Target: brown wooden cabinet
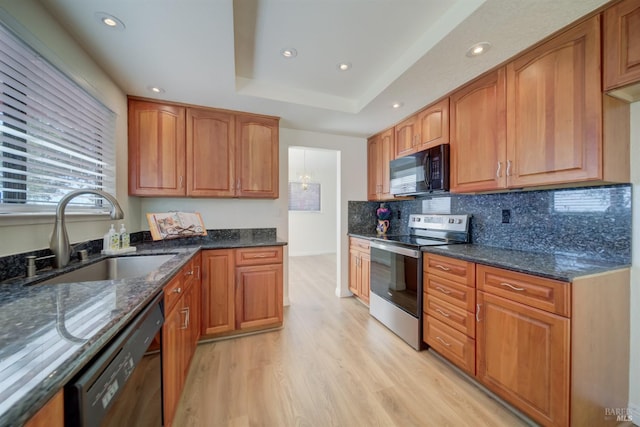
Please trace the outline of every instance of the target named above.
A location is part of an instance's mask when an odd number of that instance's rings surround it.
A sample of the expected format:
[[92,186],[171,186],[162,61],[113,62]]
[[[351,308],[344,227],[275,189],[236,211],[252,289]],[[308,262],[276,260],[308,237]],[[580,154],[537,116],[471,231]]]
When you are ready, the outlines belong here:
[[[568,317],[569,306],[563,295],[569,295],[570,284],[479,265],[477,271],[478,288],[477,297],[478,311],[477,334],[477,377],[488,388],[544,425],[567,426],[569,421],[570,357],[570,321]],[[558,310],[565,316],[557,315],[554,302],[543,305],[551,311],[539,309],[532,305],[539,305],[540,300],[557,300]]]
[[202,256],[203,274],[202,335],[210,338],[281,326],[283,322],[283,251],[281,245],[271,247],[256,247],[235,249],[205,250]]
[[395,133],[395,145],[394,158],[398,158],[416,152],[417,138],[418,131],[417,128],[418,124],[416,115],[414,115],[397,124],[394,129]]
[[204,109],[188,108],[187,113],[186,138],[187,146],[187,169],[189,173],[187,181],[187,194],[194,197],[233,197],[235,193],[236,164],[235,159],[235,119],[233,113]]
[[250,198],[279,198],[279,118],[221,110],[133,98],[129,98],[129,194],[139,196],[235,197]]
[[234,249],[222,249],[218,250],[205,250],[202,254],[203,289],[202,310],[202,335],[215,335],[235,330],[235,258]]
[[602,168],[600,151],[602,147],[602,95],[600,79],[600,16],[594,16],[513,60],[507,66],[507,156],[506,173],[508,187],[522,187],[584,181],[602,178]]
[[604,87],[607,91],[634,84],[634,88],[627,92],[624,98],[630,101],[636,101],[640,99],[640,87],[636,84],[640,83],[640,0],[625,0],[615,4],[604,12],[603,33],[604,42],[603,47],[604,51],[603,66],[604,72],[603,77]]
[[469,262],[445,257],[433,254],[425,254],[423,264],[423,275],[425,283],[423,293],[423,341],[459,367],[471,375],[475,375],[475,265]]
[[32,417],[24,424],[24,427],[64,427],[64,404],[63,391],[60,390]]
[[416,152],[421,151],[439,145],[449,143],[449,98],[445,98],[425,108],[417,114],[417,126],[418,134],[416,139],[417,143],[416,148]]
[[450,98],[451,130],[451,192],[475,192],[519,188],[553,186],[582,182],[629,182],[628,144],[629,138],[629,107],[627,103],[602,94],[600,80],[600,17],[595,15],[521,55],[502,68],[487,74],[452,94]]
[[198,318],[200,302],[199,300],[201,283],[200,279],[199,256],[196,256],[165,287],[165,320],[162,331],[162,352],[164,425],[170,427],[174,418],[176,409],[184,386],[192,358],[199,338],[200,322]]
[[370,255],[369,240],[351,237],[349,237],[349,290],[362,301],[369,305],[370,285]]
[[236,118],[236,164],[237,170],[236,174],[237,188],[235,195],[239,197],[262,198],[278,198],[279,194],[279,134],[278,119],[244,114],[238,114]]
[[500,68],[474,81],[451,95],[450,100],[450,177],[451,191],[462,193],[468,192],[489,191],[504,188],[506,184],[506,83],[504,68]]
[[184,196],[186,192],[185,178],[186,176],[185,115],[186,108],[180,106],[168,105],[140,100],[129,99],[128,109],[129,143],[129,194],[140,196]]
[[390,162],[394,157],[394,129],[389,129],[368,139],[368,200],[387,200],[395,198],[390,192]]

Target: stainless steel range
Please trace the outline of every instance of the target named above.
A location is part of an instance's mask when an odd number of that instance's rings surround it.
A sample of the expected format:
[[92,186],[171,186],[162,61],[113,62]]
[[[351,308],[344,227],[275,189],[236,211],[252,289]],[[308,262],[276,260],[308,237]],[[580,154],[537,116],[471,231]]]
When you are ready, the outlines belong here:
[[372,239],[370,246],[371,250],[370,279],[371,288],[370,299],[370,314],[381,322],[418,351],[422,348],[422,297],[423,293],[422,276],[422,247],[429,246],[465,243],[469,241],[469,215],[411,214],[409,220],[409,235],[390,235]]

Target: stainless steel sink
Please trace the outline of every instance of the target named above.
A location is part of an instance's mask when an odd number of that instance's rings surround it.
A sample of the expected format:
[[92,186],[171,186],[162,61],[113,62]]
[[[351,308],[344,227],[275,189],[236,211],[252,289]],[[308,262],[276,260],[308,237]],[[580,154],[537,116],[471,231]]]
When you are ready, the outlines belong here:
[[156,269],[176,255],[168,254],[166,255],[145,255],[109,258],[103,260],[35,284],[36,285],[94,281],[122,279],[143,276]]

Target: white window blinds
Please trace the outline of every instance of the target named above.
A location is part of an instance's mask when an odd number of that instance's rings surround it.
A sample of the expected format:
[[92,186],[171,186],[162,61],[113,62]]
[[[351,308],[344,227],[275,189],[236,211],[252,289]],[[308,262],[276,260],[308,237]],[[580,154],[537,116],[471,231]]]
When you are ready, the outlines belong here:
[[[51,211],[65,194],[76,189],[100,189],[115,195],[115,164],[114,141],[115,114],[99,102],[6,29],[0,24],[0,213],[10,213]],[[76,209],[102,212],[102,199],[91,195],[74,198],[69,206]]]

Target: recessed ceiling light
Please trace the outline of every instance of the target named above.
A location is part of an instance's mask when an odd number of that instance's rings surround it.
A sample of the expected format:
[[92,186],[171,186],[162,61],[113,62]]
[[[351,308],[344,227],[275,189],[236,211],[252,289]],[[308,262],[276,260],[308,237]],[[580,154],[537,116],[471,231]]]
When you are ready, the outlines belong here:
[[125,25],[121,20],[114,16],[104,12],[96,12],[95,15],[99,22],[108,27],[115,30],[122,31],[125,29]]
[[403,103],[401,102],[396,102],[392,104],[392,108],[397,109],[402,107],[403,105]]
[[475,57],[485,53],[490,49],[491,45],[489,42],[481,42],[473,45],[467,50],[466,55],[468,57]]
[[281,50],[281,55],[286,58],[293,58],[297,56],[297,52],[296,49],[292,48],[286,48]]
[[158,94],[164,93],[166,91],[162,88],[157,86],[148,86],[147,89],[152,92]]
[[350,69],[351,69],[351,64],[347,62],[344,62],[337,65],[338,70],[342,71],[346,71]]

